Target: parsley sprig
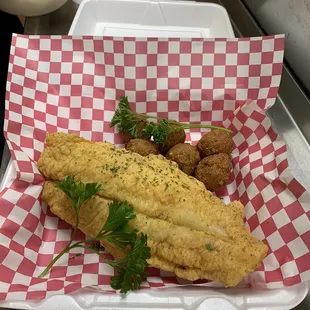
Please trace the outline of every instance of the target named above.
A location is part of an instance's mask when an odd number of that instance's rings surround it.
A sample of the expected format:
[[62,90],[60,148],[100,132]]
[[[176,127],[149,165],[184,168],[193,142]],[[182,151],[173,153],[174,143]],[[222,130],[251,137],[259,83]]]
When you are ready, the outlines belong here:
[[[75,235],[78,229],[79,219],[79,215],[82,204],[102,189],[101,185],[94,183],[89,183],[85,185],[81,182],[75,183],[72,178],[68,177],[61,182],[57,182],[57,186],[71,199],[71,204],[76,216],[76,224],[69,242],[67,246],[56,256],[39,276],[40,279],[45,276],[56,262],[66,253],[75,248],[81,248],[90,250],[97,254],[108,264],[117,270],[118,275],[111,277],[111,287],[114,289],[120,289],[120,293],[126,293],[130,290],[136,290],[147,277],[145,269],[148,265],[147,260],[150,256],[150,249],[147,245],[147,236],[142,233],[138,236],[138,231],[130,228],[128,222],[136,217],[135,210],[127,201],[121,202],[115,200],[109,204],[109,215],[104,225],[95,238],[88,239],[73,243]],[[103,239],[123,249],[126,255],[123,259],[117,260],[108,260],[101,252],[102,248],[98,241]]]
[[70,198],[72,204],[71,205],[74,210],[76,217],[76,225],[68,245],[70,245],[74,239],[76,233],[78,229],[79,223],[79,214],[82,204],[102,189],[101,185],[94,183],[88,183],[85,185],[80,181],[76,184],[73,179],[68,177],[61,182],[59,182],[55,185],[59,188]]
[[205,128],[222,130],[227,132],[232,133],[232,131],[226,128],[211,125],[193,124],[188,124],[166,119],[144,114],[140,114],[135,112],[131,110],[127,97],[121,96],[119,102],[119,106],[114,115],[110,123],[110,127],[118,126],[119,131],[126,133],[130,133],[133,137],[137,138],[138,134],[137,125],[140,120],[155,119],[159,120],[157,123],[153,122],[148,123],[142,131],[146,137],[153,137],[154,142],[158,144],[164,144],[169,134],[173,131],[181,129],[200,128]]

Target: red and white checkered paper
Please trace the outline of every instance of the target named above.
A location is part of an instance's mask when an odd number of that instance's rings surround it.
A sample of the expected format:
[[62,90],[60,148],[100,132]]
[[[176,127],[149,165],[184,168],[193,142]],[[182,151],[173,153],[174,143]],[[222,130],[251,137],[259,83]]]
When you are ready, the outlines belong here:
[[[255,237],[262,239],[269,245],[269,252],[261,267],[247,278],[244,283],[256,287],[274,288],[291,285],[310,279],[310,223],[309,218],[310,196],[289,172],[285,143],[272,129],[265,111],[274,104],[281,76],[284,42],[284,36],[234,39],[179,39],[46,36],[29,36],[13,35],[7,87],[5,132],[17,172],[17,178],[1,192],[0,199],[0,300],[44,298],[53,294],[66,293],[88,286],[110,291],[109,277],[115,273],[112,268],[99,261],[98,256],[87,252],[72,260],[72,254],[64,256],[44,279],[37,279],[38,275],[56,254],[60,252],[70,238],[71,227],[51,214],[39,198],[42,189],[43,179],[36,168],[36,162],[44,148],[46,132],[73,132],[95,141],[109,141],[118,145],[122,144],[118,135],[109,125],[120,96],[126,95],[135,110],[176,120],[224,125],[233,130],[235,147],[232,154],[233,172],[230,184],[217,193],[227,201],[239,199],[245,206],[246,222]],[[143,284],[143,288],[162,287],[187,283],[166,272],[150,268],[148,280]],[[201,137],[202,131],[194,129],[187,133],[187,141],[196,142]],[[211,285],[199,280],[198,285]],[[85,238],[81,234],[76,238]]]

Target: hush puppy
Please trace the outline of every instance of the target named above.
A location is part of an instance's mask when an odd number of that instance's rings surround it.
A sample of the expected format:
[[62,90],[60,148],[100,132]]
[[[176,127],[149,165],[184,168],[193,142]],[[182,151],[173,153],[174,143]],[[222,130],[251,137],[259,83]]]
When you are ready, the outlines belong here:
[[178,144],[183,143],[184,143],[186,139],[186,135],[184,129],[175,129],[177,130],[173,130],[168,136],[165,143],[164,144],[160,144],[159,147],[160,153],[165,155],[172,147]]
[[137,138],[138,139],[134,139],[130,140],[126,146],[126,149],[133,152],[137,153],[143,156],[148,156],[149,154],[153,154],[157,155],[159,154],[158,145],[151,141]]
[[[136,128],[137,128],[138,137],[136,138],[142,139],[148,140],[151,138],[146,136],[143,133],[143,129],[147,126],[148,122],[147,120],[139,120],[141,121],[137,122]],[[119,133],[121,138],[125,145],[126,144],[130,141],[130,140],[135,139],[130,133],[120,131],[120,133]]]
[[189,175],[192,175],[194,171],[196,166],[200,160],[200,155],[197,149],[193,146],[187,143],[179,143],[171,148],[168,152],[166,156],[169,159],[177,163],[180,169],[185,173]]
[[232,151],[233,142],[232,139],[231,134],[225,131],[221,130],[213,130],[203,136],[202,137],[197,144],[197,148],[200,153],[201,156],[203,157],[215,154],[224,153],[229,155]]
[[204,183],[207,189],[211,191],[215,191],[227,183],[230,177],[231,171],[231,165],[230,156],[224,153],[219,154],[211,155],[201,160],[197,166],[195,172],[195,177],[203,183]]

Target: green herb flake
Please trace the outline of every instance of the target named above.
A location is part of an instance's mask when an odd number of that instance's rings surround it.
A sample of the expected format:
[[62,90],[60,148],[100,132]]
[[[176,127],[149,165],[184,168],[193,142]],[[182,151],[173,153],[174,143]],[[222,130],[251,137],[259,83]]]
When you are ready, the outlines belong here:
[[208,251],[213,251],[214,249],[213,245],[209,243],[207,244],[206,245],[206,249],[210,250]]
[[120,166],[112,166],[110,169],[110,171],[114,174],[116,174],[120,168]]
[[[190,189],[188,185],[184,183],[183,182],[182,187],[189,190]],[[177,181],[176,184],[178,184]]]

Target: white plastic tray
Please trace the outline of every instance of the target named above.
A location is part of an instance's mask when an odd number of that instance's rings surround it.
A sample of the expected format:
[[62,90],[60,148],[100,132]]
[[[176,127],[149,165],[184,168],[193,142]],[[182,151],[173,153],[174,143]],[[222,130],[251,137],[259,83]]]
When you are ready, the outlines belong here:
[[[207,3],[199,3],[183,1],[125,0],[86,0],[80,6],[70,29],[69,35],[92,35],[150,37],[234,37],[232,27],[225,9],[219,5]],[[306,282],[290,288],[266,291],[247,289],[217,289],[197,287],[186,287],[155,289],[130,293],[124,298],[117,294],[109,294],[85,288],[70,295],[60,295],[51,297],[43,301],[21,302],[6,302],[0,303],[0,307],[9,307],[21,309],[53,310],[78,310],[82,309],[103,310],[136,310],[149,309],[164,310],[168,309],[183,310],[284,310],[291,309],[300,303],[307,294],[309,289]],[[17,174],[11,161],[2,182],[0,189],[9,185]]]

